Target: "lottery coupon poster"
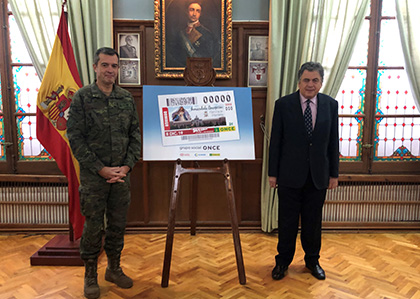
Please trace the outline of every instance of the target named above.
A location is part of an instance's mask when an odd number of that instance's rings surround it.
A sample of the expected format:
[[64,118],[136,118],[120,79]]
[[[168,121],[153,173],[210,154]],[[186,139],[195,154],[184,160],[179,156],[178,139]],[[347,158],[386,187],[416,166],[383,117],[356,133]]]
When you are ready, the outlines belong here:
[[251,88],[172,86],[143,86],[143,160],[221,160],[225,159],[236,160],[255,160],[252,114]]

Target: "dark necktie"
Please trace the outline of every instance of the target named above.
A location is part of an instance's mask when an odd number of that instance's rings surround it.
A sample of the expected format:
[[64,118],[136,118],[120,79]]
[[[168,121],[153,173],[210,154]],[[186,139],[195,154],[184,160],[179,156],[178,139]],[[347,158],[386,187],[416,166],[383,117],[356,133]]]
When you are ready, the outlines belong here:
[[310,100],[308,100],[306,101],[307,105],[306,108],[304,112],[304,117],[305,127],[307,131],[309,137],[313,136],[312,135],[312,115],[310,105]]

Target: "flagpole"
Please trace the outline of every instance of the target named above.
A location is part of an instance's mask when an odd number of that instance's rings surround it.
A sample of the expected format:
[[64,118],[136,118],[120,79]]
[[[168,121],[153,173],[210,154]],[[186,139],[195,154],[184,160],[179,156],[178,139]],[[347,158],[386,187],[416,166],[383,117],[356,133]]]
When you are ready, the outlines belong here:
[[[70,206],[68,210],[69,218],[69,240],[71,243],[75,241],[74,234],[73,225],[71,221]],[[63,0],[62,7],[62,9],[65,14],[67,26],[68,24],[67,7],[67,0]],[[69,204],[70,202],[70,192],[69,194]]]
[[70,242],[74,242],[74,233],[72,224],[69,220],[69,240]]

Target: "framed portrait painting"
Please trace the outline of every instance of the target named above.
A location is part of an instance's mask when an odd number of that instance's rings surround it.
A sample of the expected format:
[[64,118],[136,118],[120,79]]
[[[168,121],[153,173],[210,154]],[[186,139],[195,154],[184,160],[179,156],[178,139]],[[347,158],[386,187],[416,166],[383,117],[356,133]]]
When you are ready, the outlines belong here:
[[232,75],[232,0],[155,0],[155,18],[154,22],[155,40],[155,74],[157,78],[182,78],[184,69],[187,64],[186,62],[188,57],[211,57],[213,67],[216,72],[216,78],[230,78]]
[[121,85],[133,85],[137,86],[141,84],[140,77],[140,33],[118,33],[117,38],[118,44],[117,48],[120,56],[120,64],[118,82]]

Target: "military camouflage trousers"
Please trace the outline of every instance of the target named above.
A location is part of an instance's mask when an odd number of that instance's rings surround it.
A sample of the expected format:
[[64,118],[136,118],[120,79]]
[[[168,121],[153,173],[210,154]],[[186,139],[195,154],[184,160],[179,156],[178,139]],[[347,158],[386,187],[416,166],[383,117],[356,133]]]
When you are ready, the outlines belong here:
[[105,179],[98,177],[88,181],[90,183],[82,183],[79,189],[80,193],[80,200],[81,212],[85,219],[84,227],[80,245],[80,252],[82,260],[95,259],[99,256],[102,244],[103,236],[105,233],[104,248],[107,256],[119,256],[124,246],[124,236],[126,224],[128,208],[130,203],[130,195],[129,176],[127,176],[124,183],[116,183],[112,184],[106,183]]

